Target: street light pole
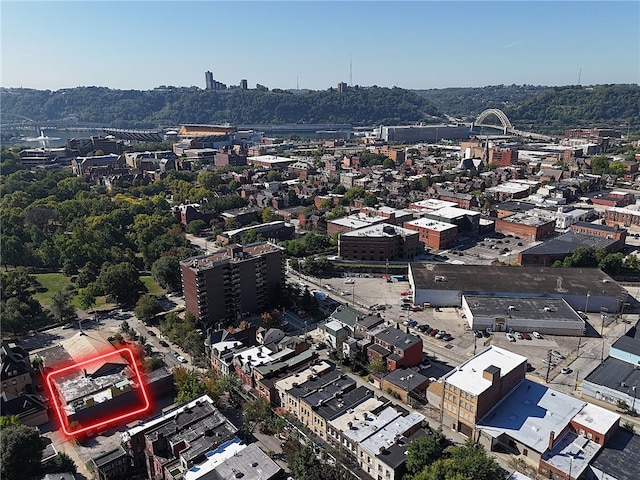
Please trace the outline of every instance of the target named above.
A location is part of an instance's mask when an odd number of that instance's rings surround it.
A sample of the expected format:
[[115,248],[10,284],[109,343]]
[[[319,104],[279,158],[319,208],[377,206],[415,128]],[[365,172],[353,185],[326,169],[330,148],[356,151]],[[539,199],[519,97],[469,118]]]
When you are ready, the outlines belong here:
[[601,358],[601,363],[603,362],[604,356],[605,343],[604,332],[604,324],[605,318],[608,316],[604,313],[602,313],[601,316],[602,321],[601,326],[601,331],[600,333],[602,341]]
[[[581,331],[578,340],[577,350],[576,353],[579,358],[579,351],[581,344],[581,339],[585,329],[586,329],[586,326]],[[590,293],[588,292],[587,291],[586,298],[585,309],[584,313],[585,317],[587,316]],[[585,324],[586,325],[586,320],[582,319]]]
[[635,409],[636,393],[637,385],[634,385],[632,388],[634,396],[631,410],[633,415],[635,415]]

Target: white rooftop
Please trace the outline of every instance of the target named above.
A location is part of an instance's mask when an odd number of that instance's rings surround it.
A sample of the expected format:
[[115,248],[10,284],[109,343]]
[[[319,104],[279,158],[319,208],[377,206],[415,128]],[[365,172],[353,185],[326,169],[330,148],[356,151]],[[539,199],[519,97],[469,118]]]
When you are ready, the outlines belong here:
[[470,393],[474,395],[479,395],[490,387],[491,382],[483,377],[483,371],[491,366],[499,367],[501,377],[503,377],[516,368],[524,368],[527,358],[499,347],[493,346],[489,346],[470,359],[463,363],[443,377],[446,382],[462,390]]
[[301,372],[296,373],[276,382],[275,385],[276,389],[280,391],[287,391],[293,388],[293,384],[296,383],[301,384],[309,380],[312,375],[321,374],[331,369],[331,367],[328,363],[323,361],[317,365],[311,366]]
[[578,435],[572,431],[568,431],[561,437],[557,439],[551,452],[545,453],[541,458],[547,463],[564,473],[569,475],[570,478],[583,478],[584,472],[600,450],[601,445],[583,436]]
[[458,203],[436,199],[427,199],[420,201],[414,202],[413,201],[411,205],[416,208],[431,210],[438,210],[442,208],[449,207],[456,207]]
[[524,380],[519,386],[506,397],[482,418],[477,424],[477,428],[495,438],[501,435],[506,435],[540,453],[545,452],[548,448],[551,431],[557,433],[563,431],[576,414],[584,408],[586,402],[580,400],[532,381]]
[[380,216],[369,216],[365,214],[357,213],[348,216],[330,220],[330,222],[337,225],[346,226],[354,229],[361,228],[372,225],[372,224],[384,222],[388,220],[386,217]]
[[457,218],[463,216],[479,216],[482,214],[479,212],[460,208],[458,207],[448,206],[437,210],[432,213],[436,215],[447,218]]
[[577,423],[604,435],[621,419],[620,415],[590,403],[587,403],[585,407],[574,417],[574,421]]
[[274,164],[283,163],[290,163],[297,160],[294,158],[283,157],[272,155],[261,155],[255,156],[247,157],[247,161],[250,165],[255,162],[262,163]]
[[427,218],[422,218],[414,220],[407,222],[405,222],[404,225],[411,225],[416,227],[429,229],[435,231],[443,231],[448,230],[453,228],[457,228],[457,226],[451,223],[441,222]]
[[361,418],[353,421],[351,427],[343,431],[343,435],[354,443],[360,443],[386,425],[400,416],[400,414],[393,406],[389,406],[377,415],[372,415],[368,416],[366,421]]
[[342,432],[349,429],[348,423],[350,422],[354,425],[358,419],[363,420],[365,415],[369,416],[371,412],[379,408],[383,405],[383,402],[375,398],[370,398],[331,421],[330,424],[339,431]]
[[400,235],[406,236],[419,234],[418,232],[389,224],[387,223],[380,223],[341,234],[344,236],[353,237],[394,237]]
[[272,361],[272,352],[269,348],[262,346],[254,346],[256,347],[249,348],[234,355],[234,359],[241,359],[242,365],[246,365],[246,363],[250,363],[252,368],[263,364]]
[[196,465],[185,471],[183,475],[185,480],[197,480],[206,475],[227,459],[230,458],[247,447],[247,445],[243,445],[238,437],[224,443],[214,450],[206,452],[205,455],[206,459],[203,463]]
[[375,455],[379,453],[381,448],[388,448],[395,444],[397,437],[403,435],[414,426],[421,423],[425,418],[423,415],[413,410],[409,415],[402,417],[398,417],[361,442],[361,447],[365,450]]

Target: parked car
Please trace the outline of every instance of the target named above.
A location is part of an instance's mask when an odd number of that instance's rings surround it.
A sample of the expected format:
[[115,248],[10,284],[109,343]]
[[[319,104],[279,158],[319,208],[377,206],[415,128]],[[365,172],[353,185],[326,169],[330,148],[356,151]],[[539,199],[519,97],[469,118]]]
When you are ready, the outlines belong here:
[[402,310],[408,310],[410,309],[410,305],[406,303],[404,304],[402,304],[401,307]]
[[429,330],[430,326],[427,324],[422,324],[417,327],[419,331],[424,332],[428,330]]
[[448,333],[446,333],[442,336],[442,340],[447,341],[449,341],[453,339],[452,335]]
[[561,359],[565,359],[566,357],[561,353],[555,350],[551,350],[550,353],[554,356]]
[[515,342],[516,340],[516,338],[510,333],[506,333],[506,335],[507,339],[511,342]]
[[515,337],[518,339],[522,340],[524,338],[522,334],[523,333],[518,332],[514,332]]
[[414,328],[412,327],[416,327],[418,324],[418,322],[414,320],[412,320],[408,322],[408,326]]
[[447,332],[443,330],[442,331],[438,331],[435,336],[436,339],[442,339],[445,334],[446,336]]
[[176,358],[180,356],[180,355],[177,351],[173,350],[171,350],[171,354],[175,356],[173,357],[177,357]]
[[475,330],[474,333],[475,337],[478,338],[482,338],[483,336],[482,332],[478,330]]
[[169,345],[166,341],[162,340],[161,341],[160,339],[159,344],[164,347],[169,347]]
[[430,336],[435,337],[436,335],[439,331],[438,329],[434,328],[429,334]]
[[410,310],[415,312],[420,311],[422,311],[422,307],[414,305],[415,306],[410,307]]
[[564,374],[570,374],[572,371],[572,369],[568,367],[565,367],[561,369],[561,373]]
[[406,296],[410,295],[410,292],[408,291],[404,291],[399,294],[402,296]]
[[523,331],[522,336],[525,340],[530,340],[532,339],[530,335],[528,333],[524,332]]
[[531,335],[537,339],[541,339],[544,337],[541,334],[536,331],[533,331]]
[[155,337],[156,335],[154,331],[150,330],[148,330],[147,333],[149,336]]
[[182,363],[188,363],[188,362],[185,357],[184,357],[180,355],[179,355],[175,358],[178,358],[176,359]]

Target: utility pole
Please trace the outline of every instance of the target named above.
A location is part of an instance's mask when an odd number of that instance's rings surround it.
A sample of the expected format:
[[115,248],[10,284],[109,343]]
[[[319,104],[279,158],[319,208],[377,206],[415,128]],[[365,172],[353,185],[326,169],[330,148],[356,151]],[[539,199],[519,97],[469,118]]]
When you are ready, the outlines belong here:
[[549,350],[547,356],[547,370],[545,379],[545,383],[548,383],[551,366],[551,350]]

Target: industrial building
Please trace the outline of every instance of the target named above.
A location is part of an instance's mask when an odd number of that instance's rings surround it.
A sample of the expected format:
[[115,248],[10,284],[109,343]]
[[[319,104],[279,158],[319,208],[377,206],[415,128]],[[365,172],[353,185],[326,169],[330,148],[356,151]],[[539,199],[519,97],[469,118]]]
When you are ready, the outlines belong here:
[[607,311],[612,313],[620,310],[627,298],[627,291],[610,277],[597,268],[552,268],[530,267],[511,267],[484,265],[465,265],[418,263],[410,263],[408,277],[413,293],[414,304],[420,305],[428,303],[432,306],[462,306],[462,295],[476,295],[485,297],[505,297],[552,298],[564,299],[574,310],[593,312]]
[[531,332],[536,331],[543,334],[580,336],[584,334],[586,325],[585,320],[562,298],[529,298],[507,297],[495,297],[468,295],[462,295],[462,310],[470,327],[475,330],[484,330],[488,328],[498,332]]
[[345,260],[391,261],[402,259],[411,259],[417,254],[419,249],[418,232],[388,224],[382,223],[340,234],[338,238],[338,255]]

